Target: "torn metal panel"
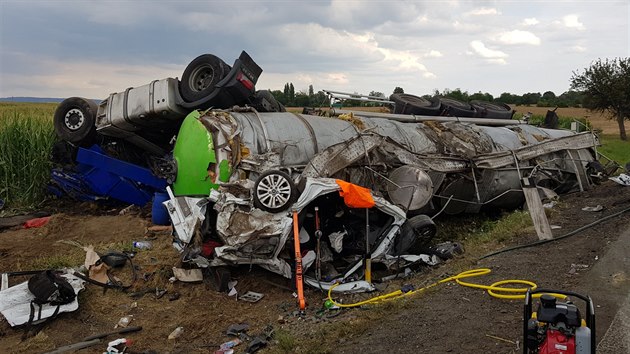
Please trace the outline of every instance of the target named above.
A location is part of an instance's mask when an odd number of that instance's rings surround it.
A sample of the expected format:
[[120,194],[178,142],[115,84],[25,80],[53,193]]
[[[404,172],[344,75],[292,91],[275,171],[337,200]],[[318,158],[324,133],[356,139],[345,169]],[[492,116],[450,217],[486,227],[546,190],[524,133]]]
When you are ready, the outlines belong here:
[[259,239],[268,239],[272,237],[277,238],[286,233],[291,229],[292,219],[283,214],[273,214],[254,208],[250,210],[243,210],[239,208],[234,204],[223,205],[218,214],[216,228],[218,234],[225,245],[234,247],[241,246]]
[[588,149],[593,147],[593,138],[592,133],[587,132],[565,136],[546,141],[533,145],[529,145],[507,151],[504,151],[478,156],[474,160],[475,164],[477,168],[498,168],[513,165],[515,160],[520,161],[529,160],[547,154],[564,150]]
[[167,191],[170,197],[170,199],[162,203],[166,208],[178,237],[183,243],[189,243],[194,235],[196,229],[205,218],[205,208],[208,202],[209,201],[205,198],[175,197],[170,187],[167,187]]

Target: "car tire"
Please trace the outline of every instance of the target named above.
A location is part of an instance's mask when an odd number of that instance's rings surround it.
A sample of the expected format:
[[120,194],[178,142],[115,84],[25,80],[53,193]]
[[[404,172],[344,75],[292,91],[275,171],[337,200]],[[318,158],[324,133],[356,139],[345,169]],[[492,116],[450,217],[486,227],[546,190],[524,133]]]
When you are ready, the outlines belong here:
[[296,199],[298,192],[295,184],[291,178],[287,173],[277,170],[271,170],[261,174],[254,184],[254,205],[258,208],[268,212],[275,213],[287,210],[293,203]]
[[422,97],[409,94],[397,94],[399,93],[390,95],[390,101],[395,102],[394,111],[395,114],[407,114],[435,116],[440,114],[440,102],[433,100],[428,100]]
[[481,118],[504,119],[512,119],[514,112],[511,107],[504,103],[500,102],[495,102],[479,101],[475,100],[470,102],[470,106],[471,105],[475,111],[475,117]]
[[430,243],[437,232],[437,227],[428,215],[417,215],[410,218],[402,225],[400,233],[396,239],[394,247],[395,255],[410,254],[418,254],[422,252],[422,249]]
[[183,72],[179,87],[182,98],[189,103],[197,101],[210,95],[216,88],[216,84],[226,77],[231,69],[223,60],[211,54],[203,54],[190,62]]
[[61,102],[57,108],[54,115],[54,128],[57,135],[63,140],[77,145],[88,146],[92,144],[96,137],[96,129],[95,125],[97,110],[97,105],[92,101],[84,98],[76,97],[71,97]]
[[437,99],[440,101],[442,109],[441,115],[445,116],[462,117],[475,117],[475,111],[473,107],[468,103],[457,100],[451,98],[441,97]]

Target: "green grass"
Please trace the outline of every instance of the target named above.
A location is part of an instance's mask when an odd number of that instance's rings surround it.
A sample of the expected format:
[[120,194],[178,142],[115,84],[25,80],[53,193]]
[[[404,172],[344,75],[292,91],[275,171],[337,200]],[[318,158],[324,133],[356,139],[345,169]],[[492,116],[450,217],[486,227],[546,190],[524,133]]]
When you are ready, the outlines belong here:
[[4,103],[0,103],[0,197],[5,203],[5,211],[34,209],[45,200],[46,186],[50,177],[51,164],[50,159],[51,149],[55,139],[55,135],[52,120],[56,104]]
[[619,138],[619,135],[600,135],[600,141],[602,144],[602,146],[598,148],[598,152],[611,159],[623,166],[630,161],[630,141],[624,141]]

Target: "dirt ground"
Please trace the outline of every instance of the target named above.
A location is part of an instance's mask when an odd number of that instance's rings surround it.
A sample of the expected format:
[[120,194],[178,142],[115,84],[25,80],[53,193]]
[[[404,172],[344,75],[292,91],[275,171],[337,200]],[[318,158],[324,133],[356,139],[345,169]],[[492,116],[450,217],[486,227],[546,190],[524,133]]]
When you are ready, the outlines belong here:
[[[151,220],[145,212],[119,216],[120,208],[94,207],[90,203],[71,208],[59,205],[49,224],[37,229],[17,229],[0,232],[0,272],[23,270],[70,262],[83,263],[84,250],[62,241],[75,241],[83,245],[93,244],[97,251],[129,250],[132,240],[152,239],[153,249],[139,251],[134,259],[139,279],[129,291],[107,290],[88,284],[79,297],[80,308],[75,312],[62,314],[42,327],[37,335],[21,340],[24,330],[11,328],[5,320],[0,321],[0,347],[4,353],[39,353],[79,341],[90,335],[111,331],[122,316],[133,315],[131,325],[142,326],[144,330],[126,335],[134,341],[130,353],[213,353],[222,343],[232,339],[224,333],[231,324],[248,323],[251,336],[262,333],[268,325],[272,325],[277,336],[262,353],[303,352],[370,353],[374,352],[443,353],[519,353],[516,342],[521,340],[522,300],[496,300],[483,291],[447,283],[404,300],[390,301],[382,305],[336,311],[321,311],[326,295],[315,289],[306,289],[308,307],[306,317],[297,317],[291,281],[258,268],[241,267],[232,271],[239,294],[251,290],[265,295],[258,303],[244,302],[215,291],[211,280],[195,284],[169,281],[172,267],[179,265],[179,256],[171,245],[171,235],[146,232]],[[627,259],[609,262],[613,266],[596,272],[591,271],[630,226],[630,211],[569,238],[540,246],[518,250],[478,261],[479,256],[496,249],[481,249],[431,269],[426,268],[410,278],[383,284],[384,289],[377,294],[344,296],[338,297],[347,303],[396,290],[403,284],[413,284],[417,288],[467,269],[485,267],[492,269],[492,273],[471,281],[485,284],[504,279],[528,279],[545,288],[554,288],[591,294],[597,306],[597,335],[601,339],[630,287]],[[550,223],[561,227],[553,231],[556,237],[624,209],[630,208],[630,189],[607,181],[593,190],[563,196],[550,214]],[[527,237],[510,241],[500,247],[529,243],[537,239],[533,230]],[[83,353],[103,353],[107,341],[120,337],[113,335],[99,345],[79,351]],[[166,338],[178,326],[184,327],[183,335],[173,341]],[[115,271],[124,280],[129,280],[130,266]],[[582,206],[604,206],[601,212],[581,211]],[[165,296],[156,299],[155,287],[168,290]],[[17,284],[27,278],[12,277],[9,284]],[[245,351],[246,343],[235,347],[237,354]],[[174,294],[180,294],[176,301],[169,298]]]

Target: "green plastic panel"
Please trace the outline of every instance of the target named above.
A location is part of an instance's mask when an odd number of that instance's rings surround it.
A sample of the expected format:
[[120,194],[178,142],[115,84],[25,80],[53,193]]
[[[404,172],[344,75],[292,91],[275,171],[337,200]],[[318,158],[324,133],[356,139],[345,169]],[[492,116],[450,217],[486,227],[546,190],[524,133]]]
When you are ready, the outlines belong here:
[[209,195],[211,189],[219,187],[211,179],[208,172],[208,168],[210,164],[216,164],[216,160],[212,135],[203,125],[199,120],[200,113],[197,111],[192,111],[185,119],[179,131],[173,154],[177,165],[177,175],[176,180],[173,185],[174,194],[178,196],[192,196],[201,195],[205,196]]

